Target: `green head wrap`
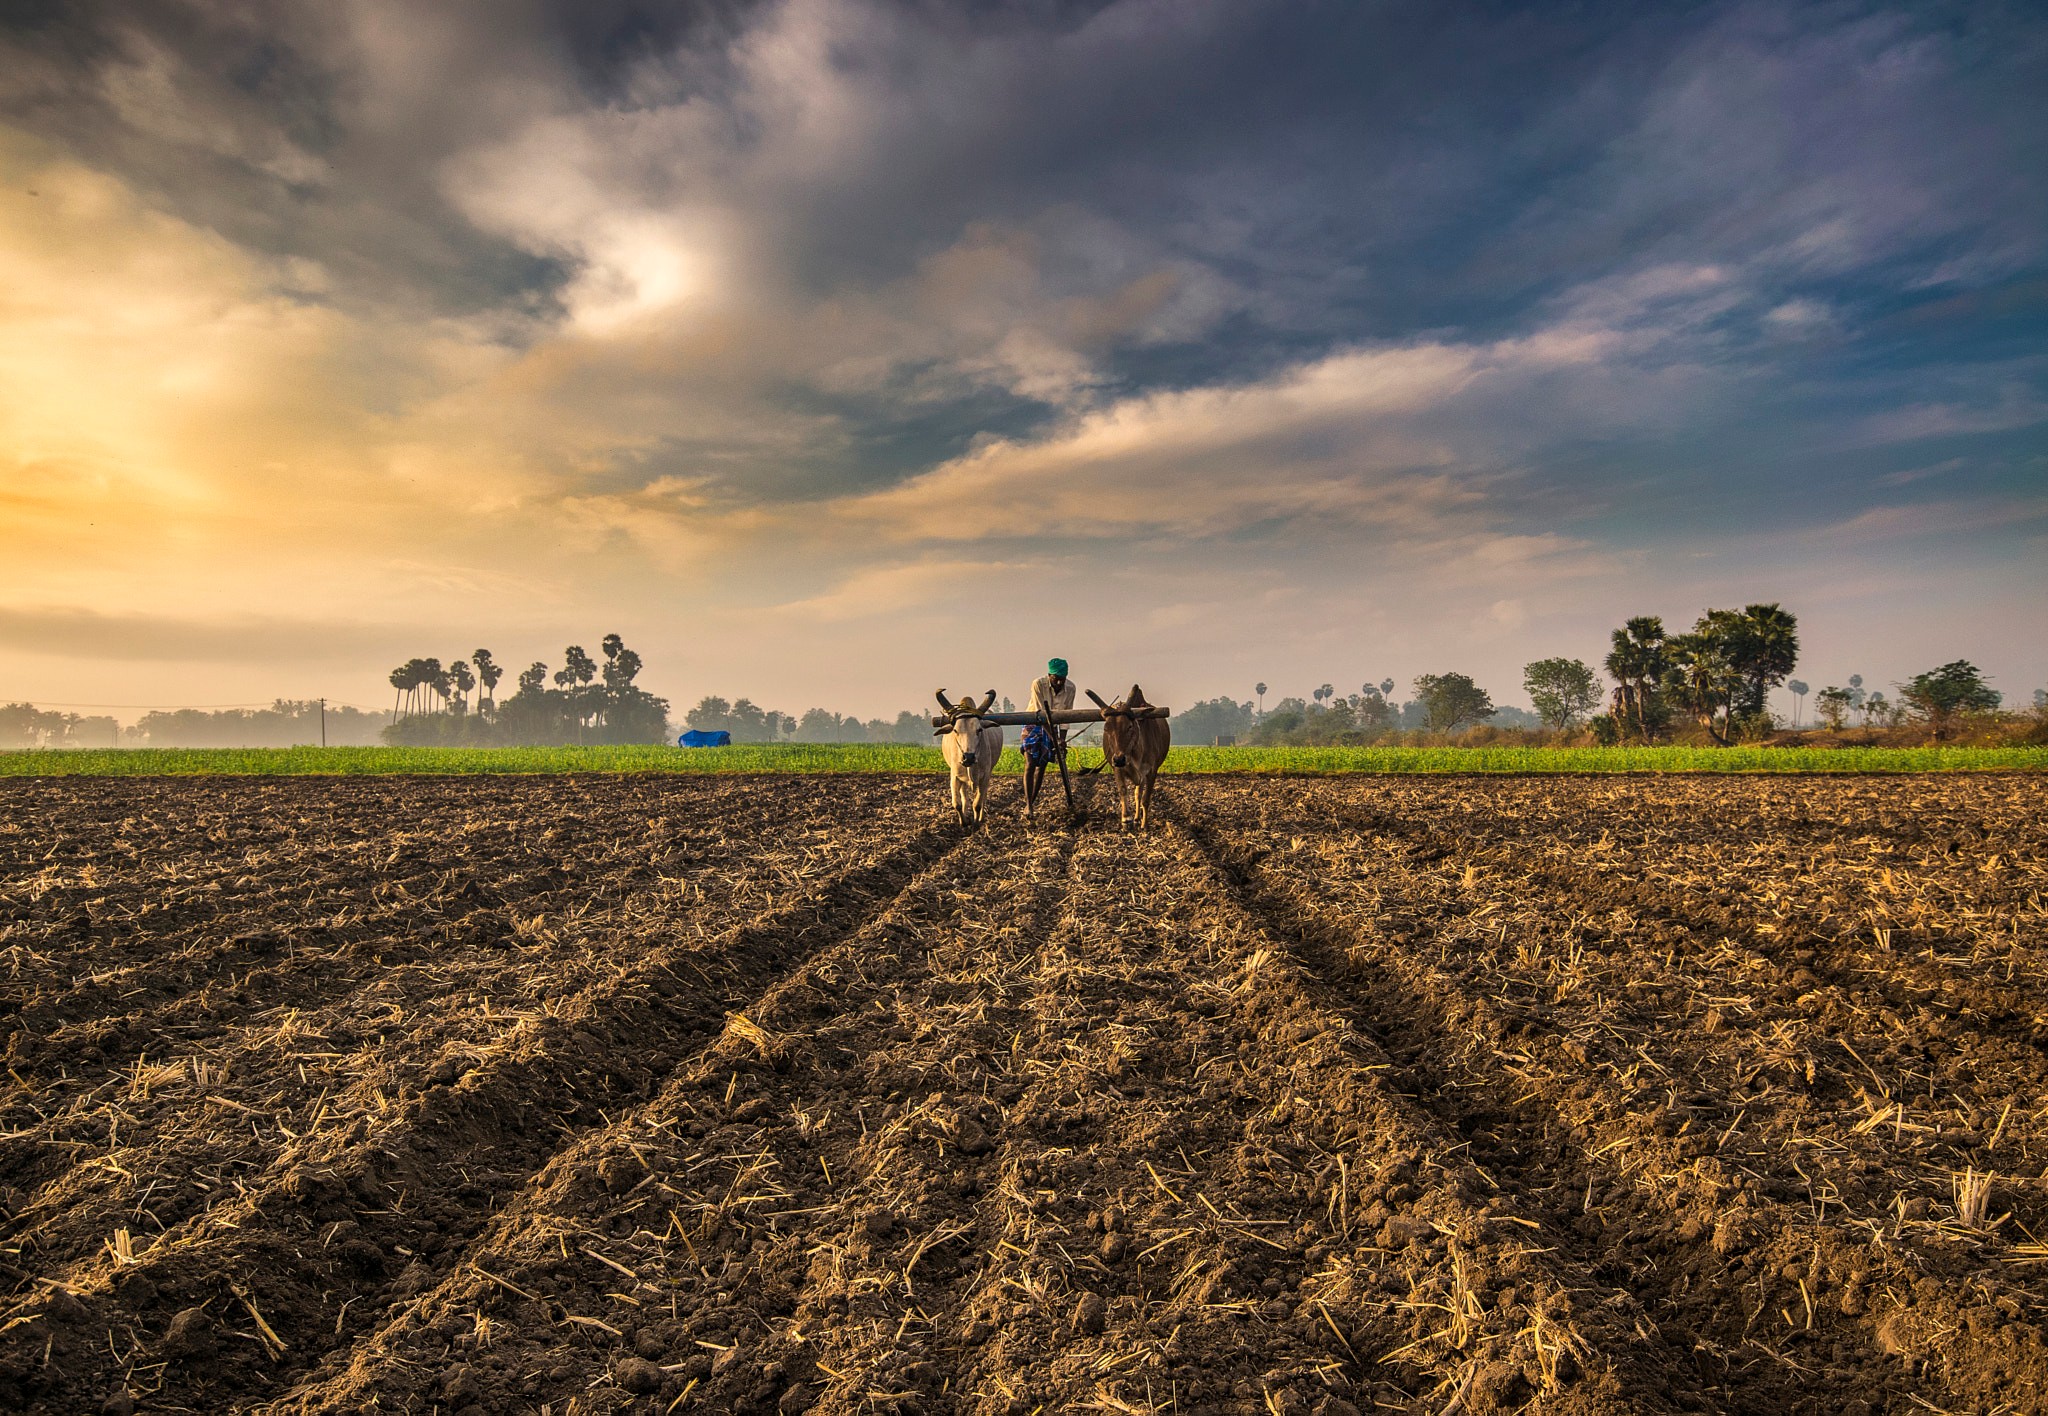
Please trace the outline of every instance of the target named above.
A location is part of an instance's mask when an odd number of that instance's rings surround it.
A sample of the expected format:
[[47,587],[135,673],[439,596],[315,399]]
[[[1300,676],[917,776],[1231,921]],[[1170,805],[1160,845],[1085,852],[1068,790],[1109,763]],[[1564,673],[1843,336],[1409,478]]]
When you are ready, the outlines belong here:
[[1068,672],[1068,662],[1061,658],[1053,658],[1048,661],[1047,667],[1050,674],[1060,677],[1065,677]]

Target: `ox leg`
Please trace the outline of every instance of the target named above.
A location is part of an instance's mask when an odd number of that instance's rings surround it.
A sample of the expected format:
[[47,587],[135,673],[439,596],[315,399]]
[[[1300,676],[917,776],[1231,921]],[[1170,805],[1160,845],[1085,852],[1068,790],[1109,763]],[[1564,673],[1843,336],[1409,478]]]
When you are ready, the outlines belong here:
[[1148,777],[1140,787],[1138,814],[1140,830],[1149,831],[1152,818],[1152,798],[1155,780]]

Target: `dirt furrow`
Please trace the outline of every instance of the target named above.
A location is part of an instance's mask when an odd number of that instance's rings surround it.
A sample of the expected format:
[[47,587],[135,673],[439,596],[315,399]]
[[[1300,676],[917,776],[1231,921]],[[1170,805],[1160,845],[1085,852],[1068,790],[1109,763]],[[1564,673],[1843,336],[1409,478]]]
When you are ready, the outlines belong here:
[[380,1294],[424,1282],[555,1149],[638,1095],[692,1052],[718,1036],[726,1010],[809,953],[850,932],[946,846],[929,828],[898,845],[849,853],[838,871],[722,936],[698,939],[687,916],[639,945],[610,978],[528,1016],[477,1056],[443,1058],[416,1090],[404,1087],[375,1109],[300,1137],[235,1196],[131,1259],[114,1250],[41,1276],[44,1290],[5,1309],[0,1383],[52,1410],[91,1410],[123,1380],[164,1399],[209,1402],[206,1393],[262,1391],[371,1318]]
[[[603,856],[617,841],[582,859],[515,836],[494,799],[469,803],[485,813],[449,822],[441,834],[423,832],[389,841],[338,838],[382,799],[338,801],[336,817],[311,841],[273,831],[263,842],[271,854],[241,863],[235,900],[208,899],[209,913],[197,920],[151,920],[160,903],[117,919],[106,893],[123,887],[150,896],[160,882],[95,871],[96,891],[76,908],[100,914],[98,950],[82,946],[76,917],[50,913],[43,932],[10,928],[11,946],[65,964],[0,981],[0,1027],[7,1066],[42,1092],[99,1077],[149,1051],[159,1056],[225,1030],[231,1020],[273,1008],[317,1006],[404,965],[442,965],[467,951],[480,970],[491,968],[491,952],[522,942],[522,924],[567,897],[581,911],[617,904],[621,894],[660,886],[671,872],[695,879],[728,863],[773,863],[746,850],[751,833],[706,836],[729,806],[692,820],[681,838],[649,819],[647,836],[621,870]],[[760,807],[752,830],[782,834],[816,807],[816,796],[786,793]],[[276,914],[278,876],[313,876],[287,919]],[[19,1111],[48,1098],[0,1097],[0,1125],[20,1125]],[[857,793],[877,805],[902,803],[891,786]],[[182,894],[203,893],[218,881],[186,881]]]
[[1238,882],[1248,904],[1266,914],[1312,967],[1359,989],[1367,1022],[1381,1032],[1416,1092],[1474,1141],[1474,1158],[1505,1187],[1551,1203],[1587,1244],[1586,1260],[1636,1288],[1657,1325],[1707,1358],[1700,1374],[1714,1398],[1735,1410],[1848,1410],[1860,1403],[1902,1401],[1921,1389],[1943,1401],[2039,1386],[2048,1375],[2039,1331],[2010,1319],[2036,1307],[2027,1292],[1936,1245],[1902,1248],[1899,1238],[1827,1213],[1827,1193],[1800,1193],[1723,1161],[1646,1093],[1637,1052],[1596,1031],[1539,1032],[1429,962],[1433,943],[1408,915],[1397,921],[1348,915],[1260,864],[1264,843],[1237,830],[1222,836],[1197,827],[1197,834]]
[[2048,1406],[2048,1074],[2033,1017],[2048,1017],[2040,907],[2048,802],[2021,779],[1177,779],[1155,833],[1012,819],[960,833],[934,780],[645,779],[0,784],[0,1018],[17,1075],[0,1079],[1,1408],[58,1416],[108,1410],[460,1413],[1022,1416],[1059,1410],[1254,1416],[1541,1413],[2022,1411]]
[[[1626,977],[1627,1005],[1662,1019],[1685,1015],[1700,1026],[1683,1034],[1685,1047],[1719,1052],[1727,1075],[1745,1080],[1766,1073],[1819,1102],[1860,1107],[1859,1122],[1893,1105],[1911,1109],[1901,1128],[1873,1127],[1841,1139],[1883,1167],[1902,1162],[1919,1170],[1938,1158],[1982,1170],[2036,1170],[2048,1156],[2048,1122],[2032,1108],[1998,1120],[2002,1101],[2048,1088],[2048,1038],[2037,990],[1984,979],[1952,984],[1937,966],[1855,939],[1824,915],[1752,907],[1722,891],[1715,900],[1659,882],[1669,871],[1624,860],[1601,867],[1553,864],[1557,851],[1541,856],[1453,834],[1423,832],[1410,823],[1398,837],[1411,843],[1410,856],[1451,877],[1463,870],[1513,884],[1520,912],[1568,924],[1552,936],[1553,958],[1533,957],[1524,971],[1501,965],[1501,978],[1546,976],[1557,950],[1610,947]],[[1969,1059],[1967,1074],[1941,1094],[1911,1100],[1915,1072],[1950,1055]],[[1985,899],[1977,913],[2017,924],[2040,906]],[[1333,804],[1333,819],[1381,835],[1386,813],[1346,811]],[[1764,1105],[1746,1097],[1729,1107],[1724,1124],[1746,1105]],[[1904,1140],[1908,1154],[1888,1155],[1888,1143]]]
[[731,1018],[719,1042],[677,1072],[648,1104],[558,1154],[470,1247],[442,1282],[406,1302],[272,1409],[321,1412],[359,1409],[373,1401],[413,1411],[476,1394],[487,1404],[551,1402],[577,1392],[593,1411],[648,1395],[667,1407],[688,1390],[700,1409],[750,1410],[807,1395],[828,1366],[838,1332],[868,1329],[867,1310],[886,1308],[884,1327],[902,1338],[904,1302],[932,1303],[963,1250],[956,1232],[924,1245],[908,1262],[891,1256],[911,1214],[946,1229],[945,1211],[963,1211],[983,1186],[995,1109],[978,1091],[1001,1058],[949,1031],[942,1052],[929,1046],[949,1016],[983,1018],[992,981],[986,951],[1029,931],[1030,905],[1016,916],[1019,892],[1060,871],[1066,851],[1059,843],[988,832],[962,839],[860,928],[812,956]]
[[[1899,1197],[1924,1209],[1947,1203],[1954,1175],[1967,1169],[2035,1172],[2048,1152],[2039,1117],[2010,1103],[2031,1092],[2032,1058],[1924,1016],[1911,1025],[1864,992],[1825,981],[1806,968],[1813,951],[1764,934],[1674,922],[1668,911],[1603,906],[1601,897],[1530,879],[1517,856],[1456,846],[1413,818],[1385,833],[1386,810],[1348,811],[1323,787],[1259,801],[1257,830],[1273,838],[1261,863],[1322,903],[1368,911],[1397,942],[1426,941],[1463,988],[1488,994],[1510,1024],[1569,1032],[1580,1044],[1598,1033],[1630,1039],[1615,1073],[1640,1092],[1654,1075],[1668,1092],[1665,1108],[1692,1124],[1741,1133],[1729,1156],[1802,1193],[1815,1140],[1837,1155],[1835,1202],[1868,1209]],[[2017,1226],[2035,1226],[2044,1195],[2006,1183]],[[1369,836],[1305,835],[1332,822],[1372,824]],[[1968,1067],[1941,1066],[1949,1056],[1968,1057]]]
[[[36,1228],[39,1252],[63,1253],[65,1228],[85,1227],[75,1240],[95,1249],[106,1234],[78,1211],[80,1195],[121,1186],[125,1175],[183,1175],[211,1158],[224,1107],[265,1118],[265,1160],[325,1104],[329,1115],[348,1115],[349,1090],[397,1091],[443,1052],[487,1046],[519,1012],[522,994],[572,994],[611,973],[613,941],[641,937],[687,917],[693,928],[716,930],[758,908],[757,889],[793,886],[779,857],[724,854],[696,859],[686,877],[657,880],[619,905],[593,907],[589,900],[538,895],[517,929],[488,947],[415,946],[402,937],[372,939],[350,963],[356,986],[316,1008],[237,1010],[234,1002],[204,995],[192,1002],[222,1033],[207,1041],[169,1029],[160,1014],[144,1034],[155,1055],[130,1055],[130,1067],[96,1087],[23,1086],[14,1126],[0,1141],[0,1182],[20,1193],[0,1237]],[[162,1230],[216,1201],[222,1192],[181,1185],[153,1199],[139,1219],[151,1230]],[[898,806],[874,818],[881,830],[906,829],[917,813]],[[94,1170],[80,1174],[74,1161],[95,1154]],[[57,1057],[65,1040],[61,1033],[47,1045]]]

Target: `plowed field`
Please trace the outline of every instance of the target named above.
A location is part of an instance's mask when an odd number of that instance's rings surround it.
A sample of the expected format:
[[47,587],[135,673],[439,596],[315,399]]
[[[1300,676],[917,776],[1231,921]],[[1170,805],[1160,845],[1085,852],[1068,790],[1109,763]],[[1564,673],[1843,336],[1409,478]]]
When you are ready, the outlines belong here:
[[961,834],[929,778],[25,779],[0,783],[0,1409],[39,1412],[1233,1412],[2018,1412],[2048,1410],[2048,808],[2036,778],[1935,776],[1893,779],[1176,779],[1161,790],[1163,828],[1124,836],[1105,790],[1088,826],[1023,828],[1007,781],[987,830]]

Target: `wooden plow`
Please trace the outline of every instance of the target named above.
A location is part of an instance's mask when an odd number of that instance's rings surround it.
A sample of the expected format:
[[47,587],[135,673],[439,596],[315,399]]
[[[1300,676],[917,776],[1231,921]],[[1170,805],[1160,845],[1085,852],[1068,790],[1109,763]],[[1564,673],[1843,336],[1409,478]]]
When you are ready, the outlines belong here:
[[[1170,716],[1170,708],[1153,705],[1132,709],[1105,702],[1092,690],[1084,690],[1095,707],[1017,712],[978,711],[971,697],[954,704],[941,688],[935,695],[945,712],[930,719],[935,736],[950,731],[957,717],[975,716],[985,723],[999,726],[1044,727],[1050,732],[1054,745],[1054,761],[1058,767],[1064,796],[1071,815],[1078,818],[1067,762],[1067,744],[1060,728],[1101,723],[1112,717],[1165,718]],[[993,699],[995,690],[988,690],[989,700]]]

